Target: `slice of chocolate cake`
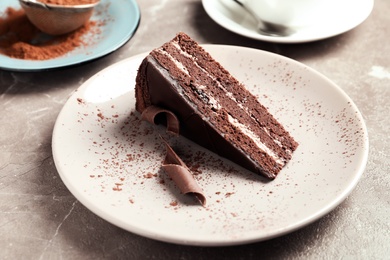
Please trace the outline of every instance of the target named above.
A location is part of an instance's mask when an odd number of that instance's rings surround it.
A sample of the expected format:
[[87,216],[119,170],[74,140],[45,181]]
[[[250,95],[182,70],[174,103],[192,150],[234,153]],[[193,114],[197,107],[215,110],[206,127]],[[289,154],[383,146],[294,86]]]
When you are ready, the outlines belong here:
[[148,106],[156,106],[173,112],[180,121],[180,134],[208,149],[226,158],[251,171],[262,174],[271,179],[275,177],[291,158],[293,151],[297,148],[298,144],[284,128],[250,92],[200,46],[186,34],[180,32],[173,40],[154,50],[145,58],[140,66],[136,80],[136,110],[142,113]]

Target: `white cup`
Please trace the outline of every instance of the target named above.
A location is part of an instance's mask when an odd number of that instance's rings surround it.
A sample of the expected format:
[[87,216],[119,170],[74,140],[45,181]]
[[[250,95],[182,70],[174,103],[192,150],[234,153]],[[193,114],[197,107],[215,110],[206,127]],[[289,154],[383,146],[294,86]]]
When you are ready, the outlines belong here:
[[258,17],[267,22],[288,26],[295,27],[303,26],[307,26],[319,20],[324,15],[325,11],[333,0],[241,0],[240,2],[244,4],[248,8],[252,9],[253,12],[257,14]]

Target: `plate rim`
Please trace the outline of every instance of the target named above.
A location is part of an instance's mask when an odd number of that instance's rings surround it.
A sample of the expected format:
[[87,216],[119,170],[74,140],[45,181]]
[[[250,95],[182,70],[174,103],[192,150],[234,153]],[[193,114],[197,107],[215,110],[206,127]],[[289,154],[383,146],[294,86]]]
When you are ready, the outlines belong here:
[[333,37],[342,34],[355,28],[365,21],[368,18],[372,11],[374,6],[374,0],[359,0],[364,1],[370,6],[362,16],[352,25],[342,30],[334,30],[338,32],[328,33],[321,36],[309,37],[298,37],[288,36],[284,37],[276,36],[271,36],[260,34],[252,34],[248,33],[243,30],[236,29],[229,25],[230,19],[226,18],[229,22],[223,21],[216,16],[213,12],[216,10],[211,8],[215,2],[221,0],[202,0],[202,4],[203,8],[207,14],[215,23],[229,31],[234,33],[251,39],[269,42],[285,44],[304,43],[322,40],[324,39]]
[[329,213],[343,202],[354,189],[361,178],[367,165],[369,150],[369,138],[366,124],[361,113],[356,105],[343,89],[321,73],[302,63],[287,57],[267,51],[246,47],[230,45],[210,44],[201,44],[206,48],[216,48],[221,49],[221,47],[236,51],[244,49],[249,50],[287,60],[305,68],[319,76],[330,84],[329,86],[333,88],[347,100],[349,101],[352,108],[359,120],[362,126],[364,141],[364,150],[362,154],[362,159],[359,165],[359,168],[354,171],[353,179],[345,189],[329,203],[325,207],[311,215],[306,216],[306,218],[288,227],[284,227],[272,233],[262,237],[240,239],[240,240],[207,241],[191,240],[184,240],[173,238],[168,235],[146,231],[132,224],[130,226],[119,219],[113,220],[112,216],[103,210],[92,205],[88,204],[88,199],[72,187],[71,184],[59,167],[59,163],[58,154],[56,150],[57,144],[56,140],[60,123],[59,119],[65,111],[66,106],[79,91],[80,88],[86,88],[98,77],[107,71],[123,64],[146,56],[148,52],[142,53],[126,58],[103,69],[91,77],[78,88],[68,99],[62,108],[57,118],[53,129],[52,142],[52,150],[53,158],[57,171],[68,190],[87,208],[95,214],[101,217],[108,222],[125,230],[151,239],[177,244],[199,246],[229,246],[246,244],[263,241],[282,236],[304,227],[318,220],[322,217]]
[[[4,61],[11,60],[16,60],[21,62],[14,65],[0,65],[0,69],[17,72],[31,72],[48,71],[77,66],[85,64],[104,57],[116,51],[122,47],[134,36],[138,29],[140,24],[141,16],[140,8],[136,0],[126,0],[131,7],[133,12],[134,10],[135,17],[132,18],[132,22],[129,31],[125,31],[117,41],[109,47],[93,55],[88,55],[80,59],[76,59],[69,61],[64,61],[57,64],[45,64],[46,60],[41,60],[43,61],[17,59],[13,58],[0,54],[0,62],[4,57]],[[110,1],[106,4],[113,4],[118,3],[117,1]],[[14,7],[10,4],[7,5],[14,8],[17,6],[17,1]],[[63,57],[57,57],[60,59]],[[36,64],[32,64],[32,62]],[[4,0],[9,1],[11,0]]]

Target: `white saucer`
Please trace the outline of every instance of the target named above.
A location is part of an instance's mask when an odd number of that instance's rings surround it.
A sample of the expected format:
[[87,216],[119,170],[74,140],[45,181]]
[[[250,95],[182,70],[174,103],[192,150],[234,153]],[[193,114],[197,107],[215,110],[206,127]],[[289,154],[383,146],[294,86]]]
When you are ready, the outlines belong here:
[[364,21],[369,15],[373,8],[374,0],[343,0],[337,2],[339,8],[329,11],[333,15],[327,19],[319,19],[313,22],[311,26],[299,28],[295,33],[289,36],[282,37],[262,35],[257,31],[255,22],[252,17],[248,14],[237,4],[232,0],[202,0],[203,6],[208,15],[217,23],[223,27],[231,31],[240,35],[259,40],[280,43],[300,43],[314,41],[323,39],[338,35],[354,28]]
[[226,68],[247,86],[287,129],[298,142],[299,146],[288,165],[282,170],[274,181],[266,182],[256,174],[249,172],[182,138],[178,138],[175,147],[180,149],[188,166],[192,165],[198,173],[195,177],[207,197],[207,206],[203,207],[178,191],[174,184],[160,168],[166,151],[161,142],[160,135],[168,138],[163,127],[157,127],[146,122],[141,122],[135,108],[134,84],[138,68],[146,53],[124,60],[103,70],[83,84],[69,99],[60,113],[54,127],[52,145],[54,162],[62,180],[75,197],[90,210],[104,219],[128,231],[154,239],[181,244],[216,246],[236,245],[269,239],[293,231],[319,219],[340,204],[353,190],[364,170],[368,155],[368,139],[366,127],[361,115],[352,100],[337,86],[324,76],[302,64],[282,56],[254,49],[233,46],[205,45],[206,49]]

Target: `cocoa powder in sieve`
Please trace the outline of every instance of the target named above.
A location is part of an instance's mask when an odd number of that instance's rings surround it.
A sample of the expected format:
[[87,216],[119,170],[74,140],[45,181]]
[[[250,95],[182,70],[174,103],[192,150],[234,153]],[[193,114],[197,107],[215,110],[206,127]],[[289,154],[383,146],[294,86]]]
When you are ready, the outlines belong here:
[[0,17],[0,54],[6,55],[13,58],[33,60],[47,60],[62,56],[78,47],[87,45],[89,44],[82,39],[87,32],[96,33],[100,32],[96,29],[97,22],[93,21],[89,21],[82,27],[70,33],[54,37],[45,35],[41,32],[30,22],[22,9],[17,10],[9,6],[5,11],[5,17]]

